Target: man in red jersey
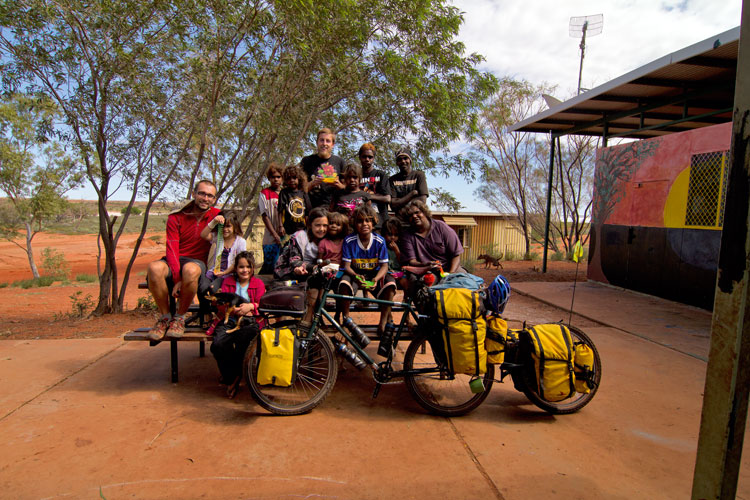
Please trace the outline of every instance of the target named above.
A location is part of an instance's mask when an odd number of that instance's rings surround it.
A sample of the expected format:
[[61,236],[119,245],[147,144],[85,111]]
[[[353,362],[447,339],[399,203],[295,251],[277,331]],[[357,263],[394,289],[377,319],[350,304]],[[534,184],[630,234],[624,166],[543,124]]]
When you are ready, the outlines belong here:
[[[193,200],[182,208],[173,212],[168,216],[166,228],[167,250],[165,257],[149,264],[147,277],[149,289],[158,307],[161,316],[149,333],[149,339],[160,340],[166,337],[179,338],[183,336],[185,328],[185,316],[199,288],[200,280],[206,281],[206,263],[211,243],[200,237],[201,231],[208,225],[216,225],[214,218],[220,211],[212,206],[216,203],[216,186],[210,180],[200,180],[193,191]],[[173,318],[170,312],[169,301],[170,287],[172,295],[179,300],[176,313]]]

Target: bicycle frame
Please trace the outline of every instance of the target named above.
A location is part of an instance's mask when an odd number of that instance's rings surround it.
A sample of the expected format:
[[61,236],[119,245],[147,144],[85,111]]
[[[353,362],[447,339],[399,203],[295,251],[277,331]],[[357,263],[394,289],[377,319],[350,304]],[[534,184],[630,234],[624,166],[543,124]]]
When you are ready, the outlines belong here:
[[[327,279],[313,317],[310,332],[314,332],[318,326],[322,324],[323,317],[348,341],[350,345],[375,373],[385,377],[383,381],[404,376],[405,370],[395,371],[391,369],[395,349],[402,335],[410,315],[418,325],[423,316],[419,315],[410,299],[405,302],[398,302],[366,297],[360,297],[331,293],[330,288],[335,276],[339,277],[340,272]],[[334,318],[325,308],[327,298],[342,299],[362,303],[373,303],[377,304],[404,307],[404,313],[395,331],[393,341],[393,349],[385,361],[378,364],[364,350]],[[434,369],[425,368],[425,369],[413,369],[409,373],[425,373],[434,372]]]

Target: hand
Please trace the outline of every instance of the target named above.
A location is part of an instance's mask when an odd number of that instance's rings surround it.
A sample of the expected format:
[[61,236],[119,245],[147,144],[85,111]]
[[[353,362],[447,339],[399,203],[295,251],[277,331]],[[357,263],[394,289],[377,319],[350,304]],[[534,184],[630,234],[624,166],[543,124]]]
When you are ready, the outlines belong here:
[[244,303],[235,308],[235,314],[239,316],[241,316],[250,315],[255,309],[254,305],[251,303]]
[[387,244],[387,245],[389,249],[396,251],[398,251],[398,247],[397,242],[393,241],[392,241]]
[[180,293],[182,282],[180,281],[173,286],[172,295],[173,297],[178,298],[180,297]]
[[281,238],[279,234],[275,234],[274,236],[273,234],[274,241],[277,243],[275,244],[281,245]]
[[323,182],[323,177],[321,176],[315,176],[311,182],[310,181],[309,187],[312,188],[316,187],[322,184]]
[[332,183],[335,188],[341,190],[346,189],[346,187],[337,177],[337,180],[333,183]]
[[218,215],[213,219],[217,221],[217,224],[223,224],[225,223],[225,219],[223,215]]
[[416,190],[412,190],[410,193],[411,196],[414,197],[419,196],[419,192]]
[[298,275],[307,275],[308,273],[305,265],[300,265],[302,266],[295,267],[293,270],[294,273]]

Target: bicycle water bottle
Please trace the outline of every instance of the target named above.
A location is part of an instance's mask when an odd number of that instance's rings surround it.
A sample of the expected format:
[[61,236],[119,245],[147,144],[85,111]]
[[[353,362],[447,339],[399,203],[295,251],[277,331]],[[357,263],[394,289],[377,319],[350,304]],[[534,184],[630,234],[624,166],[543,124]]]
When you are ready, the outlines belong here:
[[337,343],[335,347],[335,351],[342,356],[354,366],[358,369],[361,370],[366,367],[366,363],[361,359],[357,353],[348,348],[345,344],[341,343]]
[[352,319],[351,317],[346,317],[342,323],[345,328],[350,332],[352,338],[358,343],[360,347],[364,348],[368,346],[370,342],[369,338],[362,330]]
[[379,346],[377,351],[378,355],[385,357],[389,356],[392,350],[392,346],[395,329],[396,328],[393,322],[388,322],[386,325],[384,330],[381,335],[380,340]]

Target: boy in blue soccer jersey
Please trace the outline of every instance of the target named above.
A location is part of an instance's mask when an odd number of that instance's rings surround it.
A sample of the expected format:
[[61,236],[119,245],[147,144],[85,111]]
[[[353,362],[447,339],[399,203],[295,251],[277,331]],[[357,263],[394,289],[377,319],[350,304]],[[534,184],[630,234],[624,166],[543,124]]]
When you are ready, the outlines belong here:
[[[383,237],[372,231],[378,221],[377,214],[371,206],[360,206],[353,213],[351,219],[354,225],[355,233],[345,239],[342,250],[342,258],[344,274],[338,289],[340,294],[354,296],[359,288],[371,291],[377,299],[392,300],[395,294],[396,284],[393,276],[388,273],[388,265],[389,259],[387,245]],[[391,310],[390,305],[381,305],[381,315],[378,330],[378,335],[382,334]],[[343,318],[349,317],[351,301],[341,300]]]

